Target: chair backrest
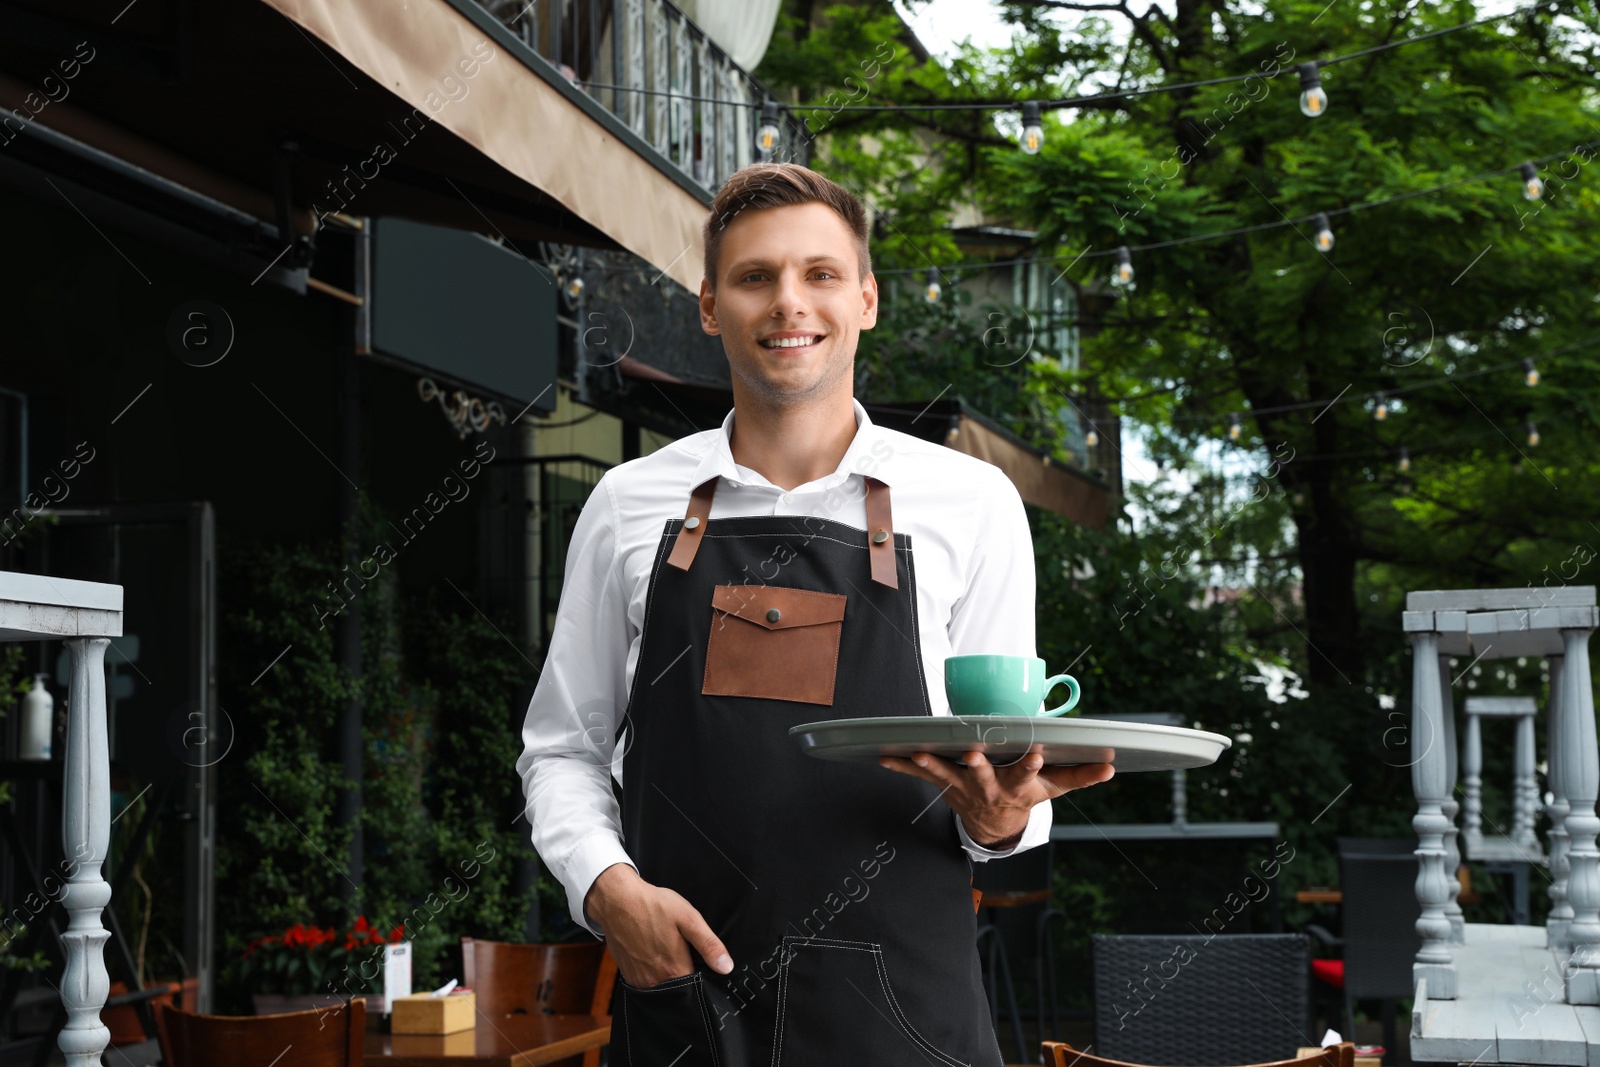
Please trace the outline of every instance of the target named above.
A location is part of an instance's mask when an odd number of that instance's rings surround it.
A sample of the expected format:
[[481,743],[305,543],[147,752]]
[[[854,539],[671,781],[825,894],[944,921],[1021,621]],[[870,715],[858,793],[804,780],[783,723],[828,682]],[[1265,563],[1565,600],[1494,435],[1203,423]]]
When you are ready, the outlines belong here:
[[[1045,1067],[1132,1067],[1125,1063],[1092,1055],[1085,1051],[1080,1051],[1065,1043],[1045,1040],[1042,1044]],[[1294,1059],[1254,1065],[1248,1067],[1353,1067],[1355,1055],[1353,1042],[1346,1042],[1323,1049],[1318,1053]]]
[[1213,934],[1209,935],[1091,935],[1094,972],[1096,1050],[1108,1057],[1136,1063],[1189,1067],[1268,1063],[1285,1050],[1300,1048],[1311,1025],[1309,937],[1302,934]]
[[1345,989],[1352,998],[1407,998],[1413,994],[1413,963],[1422,943],[1415,927],[1421,911],[1415,888],[1418,872],[1415,838],[1394,839],[1339,839],[1339,854]]
[[[365,1033],[365,999],[357,998],[335,1007],[282,1014],[238,1017],[194,1014],[163,1003],[155,1009],[162,1060],[166,1067],[212,1067],[221,1063],[234,1067],[268,1067],[280,1063],[293,1063],[295,1067],[363,1067]],[[292,1047],[292,1056],[283,1056]]]
[[512,1014],[542,1014],[608,1015],[616,968],[603,941],[562,944],[532,944],[500,942],[462,938],[463,983],[475,991],[478,1010],[489,1018]]
[[1046,843],[1006,857],[974,864],[973,886],[981,891],[992,892],[1050,889],[1053,866],[1053,843]]

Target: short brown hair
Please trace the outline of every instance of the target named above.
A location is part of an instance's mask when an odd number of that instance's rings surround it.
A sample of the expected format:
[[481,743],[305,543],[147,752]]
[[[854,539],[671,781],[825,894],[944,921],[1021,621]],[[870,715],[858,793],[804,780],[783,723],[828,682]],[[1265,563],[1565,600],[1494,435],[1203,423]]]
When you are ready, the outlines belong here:
[[758,162],[746,165],[732,174],[716,195],[704,226],[704,276],[712,290],[716,288],[719,251],[723,232],[740,211],[819,202],[831,208],[845,223],[852,235],[857,249],[861,280],[871,273],[867,215],[862,203],[851,193],[828,178],[798,164],[790,163]]

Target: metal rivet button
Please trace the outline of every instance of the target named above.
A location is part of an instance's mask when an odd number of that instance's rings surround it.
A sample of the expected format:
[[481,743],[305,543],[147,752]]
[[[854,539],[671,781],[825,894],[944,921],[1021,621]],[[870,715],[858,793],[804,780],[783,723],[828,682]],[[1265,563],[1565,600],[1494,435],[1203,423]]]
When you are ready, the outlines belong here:
[[781,616],[780,609],[773,608],[766,611],[766,618],[768,622],[774,623],[780,620]]
[[883,529],[878,529],[872,536],[873,543],[878,544],[884,543],[889,537],[889,533]]
[[700,518],[691,516],[684,521],[684,528],[688,530],[696,529],[700,524]]

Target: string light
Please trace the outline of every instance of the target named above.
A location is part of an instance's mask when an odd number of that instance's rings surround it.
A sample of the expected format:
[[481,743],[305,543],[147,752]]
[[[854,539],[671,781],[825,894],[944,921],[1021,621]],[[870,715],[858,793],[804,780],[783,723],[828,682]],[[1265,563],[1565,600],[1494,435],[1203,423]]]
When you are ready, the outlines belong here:
[[[1486,25],[1553,5],[1553,0],[1536,1],[1495,15],[1384,43],[1368,48],[1299,65],[1302,90],[1307,90],[1307,71],[1318,98],[1315,110],[1307,110],[1306,93],[1302,92],[1301,110],[1309,116],[1320,114],[1327,106],[1326,96],[1320,89],[1318,68],[1365,57],[1442,36]],[[1106,102],[1242,82],[1261,77],[1257,71],[1202,80],[1041,101],[1041,106],[1053,109],[1100,105]],[[899,103],[841,105],[834,102],[784,104],[787,110],[825,110],[831,112],[881,113],[1013,110],[1016,104],[998,104],[991,102],[959,102],[913,104]],[[675,90],[661,90],[572,78],[573,84],[586,88],[669,97],[675,100],[755,109],[756,102],[695,95]]]
[[1321,252],[1325,253],[1331,250],[1334,244],[1334,236],[1329,225],[1328,218],[1325,213],[1317,213],[1314,217],[1313,224],[1316,228],[1315,237],[1315,246]]
[[1374,395],[1375,405],[1373,415],[1374,419],[1378,421],[1383,421],[1388,417],[1389,411],[1386,393],[1381,391]]
[[1022,103],[1022,120],[1023,124],[1021,146],[1027,154],[1037,154],[1044,140],[1039,102],[1027,101]]
[[1296,65],[1299,73],[1301,93],[1299,99],[1300,110],[1308,117],[1318,117],[1327,109],[1327,96],[1322,88],[1318,62],[1309,62]]
[[1086,447],[1091,448],[1096,447],[1099,442],[1099,436],[1093,423],[1090,423],[1084,439]]
[[1520,165],[1519,170],[1523,184],[1523,190],[1525,198],[1531,201],[1539,200],[1542,196],[1544,189],[1544,184],[1537,174],[1537,169],[1534,163],[1526,162]]
[[942,288],[939,281],[938,270],[930,267],[927,271],[927,282],[924,294],[925,300],[930,303],[937,303],[940,299]]
[[762,104],[761,121],[757,136],[757,146],[763,161],[770,160],[778,144],[779,134],[779,114],[777,102],[769,99]]
[[1521,378],[1531,386],[1539,385],[1539,368],[1533,365],[1533,360],[1529,359],[1522,360],[1522,368],[1525,372]]
[[1411,463],[1407,449],[1402,446],[1399,451],[1398,469],[1403,473],[1410,471]]
[[1235,413],[1230,416],[1230,423],[1228,431],[1228,437],[1230,441],[1237,441],[1240,437],[1242,433],[1242,424],[1239,414]]
[[1131,262],[1131,253],[1127,246],[1117,248],[1115,264],[1110,282],[1114,286],[1132,288],[1134,272]]
[[584,279],[580,276],[575,274],[567,281],[566,292],[570,299],[576,300],[584,290],[585,286]]
[[1540,436],[1534,421],[1530,419],[1527,423],[1527,445],[1530,447],[1538,447],[1540,440]]

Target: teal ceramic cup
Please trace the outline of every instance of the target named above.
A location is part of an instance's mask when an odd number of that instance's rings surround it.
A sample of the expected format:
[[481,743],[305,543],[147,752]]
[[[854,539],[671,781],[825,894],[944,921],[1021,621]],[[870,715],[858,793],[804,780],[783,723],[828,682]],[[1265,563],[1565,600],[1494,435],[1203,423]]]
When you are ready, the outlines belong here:
[[[956,715],[1054,716],[1066,714],[1077,705],[1080,695],[1079,683],[1069,675],[1063,674],[1046,677],[1044,660],[1036,657],[990,654],[949,656],[945,661],[945,687],[951,710]],[[1056,684],[1066,684],[1071,694],[1065,704],[1043,711],[1044,698]]]

